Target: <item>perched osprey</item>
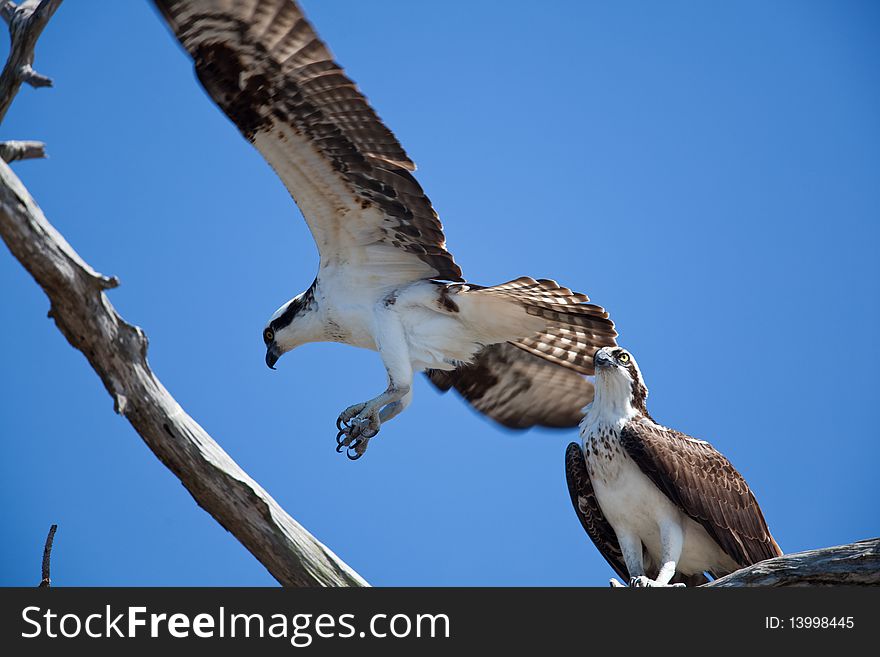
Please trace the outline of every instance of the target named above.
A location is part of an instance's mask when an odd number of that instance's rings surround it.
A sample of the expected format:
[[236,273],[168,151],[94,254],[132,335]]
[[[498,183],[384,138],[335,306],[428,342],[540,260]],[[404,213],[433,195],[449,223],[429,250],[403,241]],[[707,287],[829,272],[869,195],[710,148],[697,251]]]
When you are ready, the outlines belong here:
[[348,449],[349,458],[362,456],[370,437],[411,402],[414,372],[424,371],[442,391],[455,387],[477,410],[510,427],[577,425],[580,409],[592,399],[592,384],[582,376],[593,373],[593,354],[598,346],[615,344],[616,331],[606,312],[583,295],[550,281],[521,278],[491,288],[465,283],[460,269],[446,248],[444,233],[436,212],[412,173],[416,167],[352,81],[344,74],[293,0],[155,0],[164,17],[194,61],[196,73],[207,92],[276,171],[300,208],[320,251],[319,271],[311,287],[277,309],[263,330],[267,365],[272,368],[281,355],[305,343],[321,341],[339,342],[378,351],[388,372],[387,387],[378,397],[346,408],[337,419],[337,450]]
[[582,447],[572,442],[566,450],[566,475],[572,503],[585,530],[612,568],[633,586],[697,585],[708,581],[704,573],[717,577],[754,563],[783,554],[772,537],[754,495],[730,462],[709,444],[655,423],[645,407],[648,392],[634,358],[625,349],[605,347],[595,353],[595,399],[586,409],[581,425]]

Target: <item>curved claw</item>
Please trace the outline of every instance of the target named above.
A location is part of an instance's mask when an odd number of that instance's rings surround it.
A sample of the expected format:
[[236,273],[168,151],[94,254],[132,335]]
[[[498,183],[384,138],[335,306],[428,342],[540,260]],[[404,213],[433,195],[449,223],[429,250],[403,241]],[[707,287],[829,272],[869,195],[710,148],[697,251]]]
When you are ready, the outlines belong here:
[[336,427],[340,432],[340,433],[344,432],[344,426],[347,426],[345,422],[343,420],[341,415],[337,418],[336,423]]
[[336,436],[337,448],[337,452],[340,452],[342,450],[340,448],[345,446],[342,437],[348,435],[346,429],[340,429]]
[[356,448],[359,446],[362,440],[358,438],[350,445],[348,447],[346,454],[347,458],[352,461],[355,461],[361,458],[366,451],[357,452]]

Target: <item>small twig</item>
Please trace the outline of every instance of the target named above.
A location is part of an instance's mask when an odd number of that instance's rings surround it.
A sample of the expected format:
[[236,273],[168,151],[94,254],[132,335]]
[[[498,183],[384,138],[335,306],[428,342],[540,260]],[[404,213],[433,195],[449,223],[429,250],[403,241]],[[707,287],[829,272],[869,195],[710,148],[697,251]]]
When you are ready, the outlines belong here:
[[10,0],[3,0],[0,6],[0,16],[8,25],[13,17],[15,12],[18,7],[15,2],[13,2]]
[[51,87],[53,83],[52,79],[39,73],[30,65],[21,65],[18,71],[18,75],[22,82],[28,83],[32,87],[36,88],[45,87]]
[[62,0],[28,0],[19,5],[7,0],[0,7],[0,16],[8,23],[11,39],[11,45],[8,58],[0,76],[0,122],[4,118],[9,107],[23,82],[35,87],[44,87],[53,85],[51,79],[34,71],[33,66],[35,45],[46,24],[60,5]]
[[19,160],[43,158],[46,157],[44,142],[34,141],[29,141],[9,140],[11,141],[0,142],[0,156],[4,161],[8,163]]
[[51,586],[50,573],[50,565],[51,553],[55,534],[57,529],[57,524],[52,524],[47,536],[44,548],[42,563],[42,578],[38,588],[48,588]]

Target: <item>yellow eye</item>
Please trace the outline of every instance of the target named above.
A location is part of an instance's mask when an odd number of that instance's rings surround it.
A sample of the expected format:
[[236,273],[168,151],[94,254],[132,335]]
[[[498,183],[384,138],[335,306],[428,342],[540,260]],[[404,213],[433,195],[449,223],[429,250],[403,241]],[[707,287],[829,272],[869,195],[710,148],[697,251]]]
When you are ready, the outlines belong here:
[[620,363],[625,363],[629,362],[630,358],[629,354],[625,352],[623,352],[618,355],[618,359]]
[[274,337],[274,333],[272,329],[266,328],[263,335],[265,342],[269,342],[273,341]]

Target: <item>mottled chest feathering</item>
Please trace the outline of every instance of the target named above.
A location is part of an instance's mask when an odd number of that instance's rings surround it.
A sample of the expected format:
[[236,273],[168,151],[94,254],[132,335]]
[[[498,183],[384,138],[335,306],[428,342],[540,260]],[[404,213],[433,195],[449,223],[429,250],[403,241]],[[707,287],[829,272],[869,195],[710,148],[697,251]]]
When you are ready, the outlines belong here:
[[592,479],[601,479],[604,483],[619,476],[622,461],[625,457],[620,440],[621,427],[611,424],[605,424],[596,426],[583,436],[583,451],[587,469]]

